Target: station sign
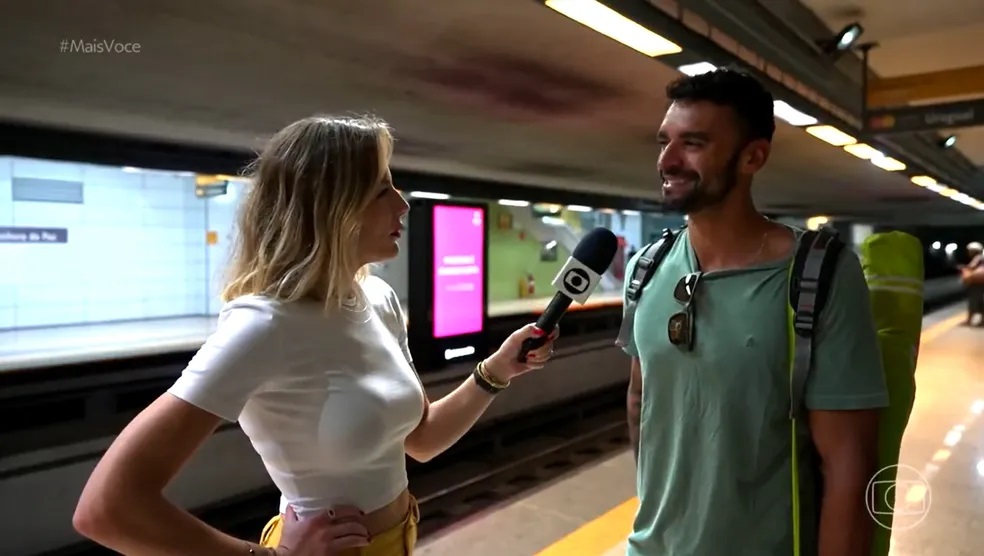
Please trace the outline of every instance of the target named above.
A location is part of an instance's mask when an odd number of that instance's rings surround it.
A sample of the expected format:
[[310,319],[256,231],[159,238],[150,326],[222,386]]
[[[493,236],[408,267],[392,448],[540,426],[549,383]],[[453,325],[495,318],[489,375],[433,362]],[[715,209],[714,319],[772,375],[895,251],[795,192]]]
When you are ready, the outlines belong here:
[[923,106],[910,106],[892,109],[869,110],[865,118],[865,131],[874,134],[882,134],[927,131],[984,125],[984,99]]

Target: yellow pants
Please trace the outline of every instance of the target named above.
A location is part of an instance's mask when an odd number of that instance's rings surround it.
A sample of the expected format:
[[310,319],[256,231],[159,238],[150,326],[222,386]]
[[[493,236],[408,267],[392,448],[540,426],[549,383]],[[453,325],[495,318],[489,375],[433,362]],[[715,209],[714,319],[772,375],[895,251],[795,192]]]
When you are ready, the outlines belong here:
[[[418,525],[420,517],[418,504],[411,495],[410,502],[410,509],[404,521],[388,530],[373,537],[369,546],[345,550],[338,556],[412,556],[417,539]],[[268,522],[261,533],[260,544],[264,547],[274,548],[278,546],[281,538],[283,523],[281,515],[277,515]]]

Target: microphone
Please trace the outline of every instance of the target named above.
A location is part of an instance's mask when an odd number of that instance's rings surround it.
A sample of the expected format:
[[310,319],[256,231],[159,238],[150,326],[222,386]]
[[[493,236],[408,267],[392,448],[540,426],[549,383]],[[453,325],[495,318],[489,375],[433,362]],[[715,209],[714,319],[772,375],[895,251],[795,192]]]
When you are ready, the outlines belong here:
[[597,227],[582,238],[567,261],[551,283],[557,292],[537,321],[536,326],[545,333],[543,336],[525,339],[518,357],[518,362],[525,362],[529,352],[543,346],[573,300],[583,305],[600,282],[603,274],[610,267],[618,249],[618,241],[613,232],[603,227]]

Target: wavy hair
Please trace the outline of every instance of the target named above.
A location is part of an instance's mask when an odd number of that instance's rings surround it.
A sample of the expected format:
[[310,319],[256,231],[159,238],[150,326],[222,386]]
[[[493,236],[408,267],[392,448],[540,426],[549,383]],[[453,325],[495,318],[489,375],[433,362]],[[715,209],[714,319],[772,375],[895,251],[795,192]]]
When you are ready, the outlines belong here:
[[244,295],[262,295],[283,301],[312,300],[322,302],[327,310],[342,306],[355,289],[355,284],[368,276],[368,266],[359,260],[357,248],[363,212],[386,174],[393,143],[390,127],[383,121],[372,117],[346,118],[317,116],[296,121],[275,134],[246,171],[251,183],[238,211],[236,238],[227,272],[228,278],[221,297],[226,302]]

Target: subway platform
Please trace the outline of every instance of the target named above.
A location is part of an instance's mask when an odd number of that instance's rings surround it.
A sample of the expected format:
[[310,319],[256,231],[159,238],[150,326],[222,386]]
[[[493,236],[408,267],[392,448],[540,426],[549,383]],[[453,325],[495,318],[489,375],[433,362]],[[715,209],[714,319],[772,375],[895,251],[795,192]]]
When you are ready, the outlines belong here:
[[[981,554],[979,543],[984,531],[984,399],[984,329],[961,326],[966,314],[964,303],[937,311],[925,317],[917,373],[917,398],[903,442],[899,478],[916,479],[896,495],[896,508],[906,507],[905,515],[896,514],[891,556],[968,556]],[[631,453],[624,451],[587,467],[582,467],[556,481],[512,499],[421,540],[417,553],[421,556],[456,556],[466,552],[471,556],[622,556],[637,504],[635,497],[635,467]]]
[[[113,360],[196,351],[216,328],[217,315],[161,318],[115,322],[0,330],[0,372],[19,372],[64,365],[95,363]],[[544,310],[552,297],[498,301],[489,307],[489,317],[509,316],[525,314],[536,315]],[[605,307],[621,304],[621,292],[604,292],[594,296],[586,305],[575,305],[571,310]],[[410,319],[404,299],[405,318]]]

